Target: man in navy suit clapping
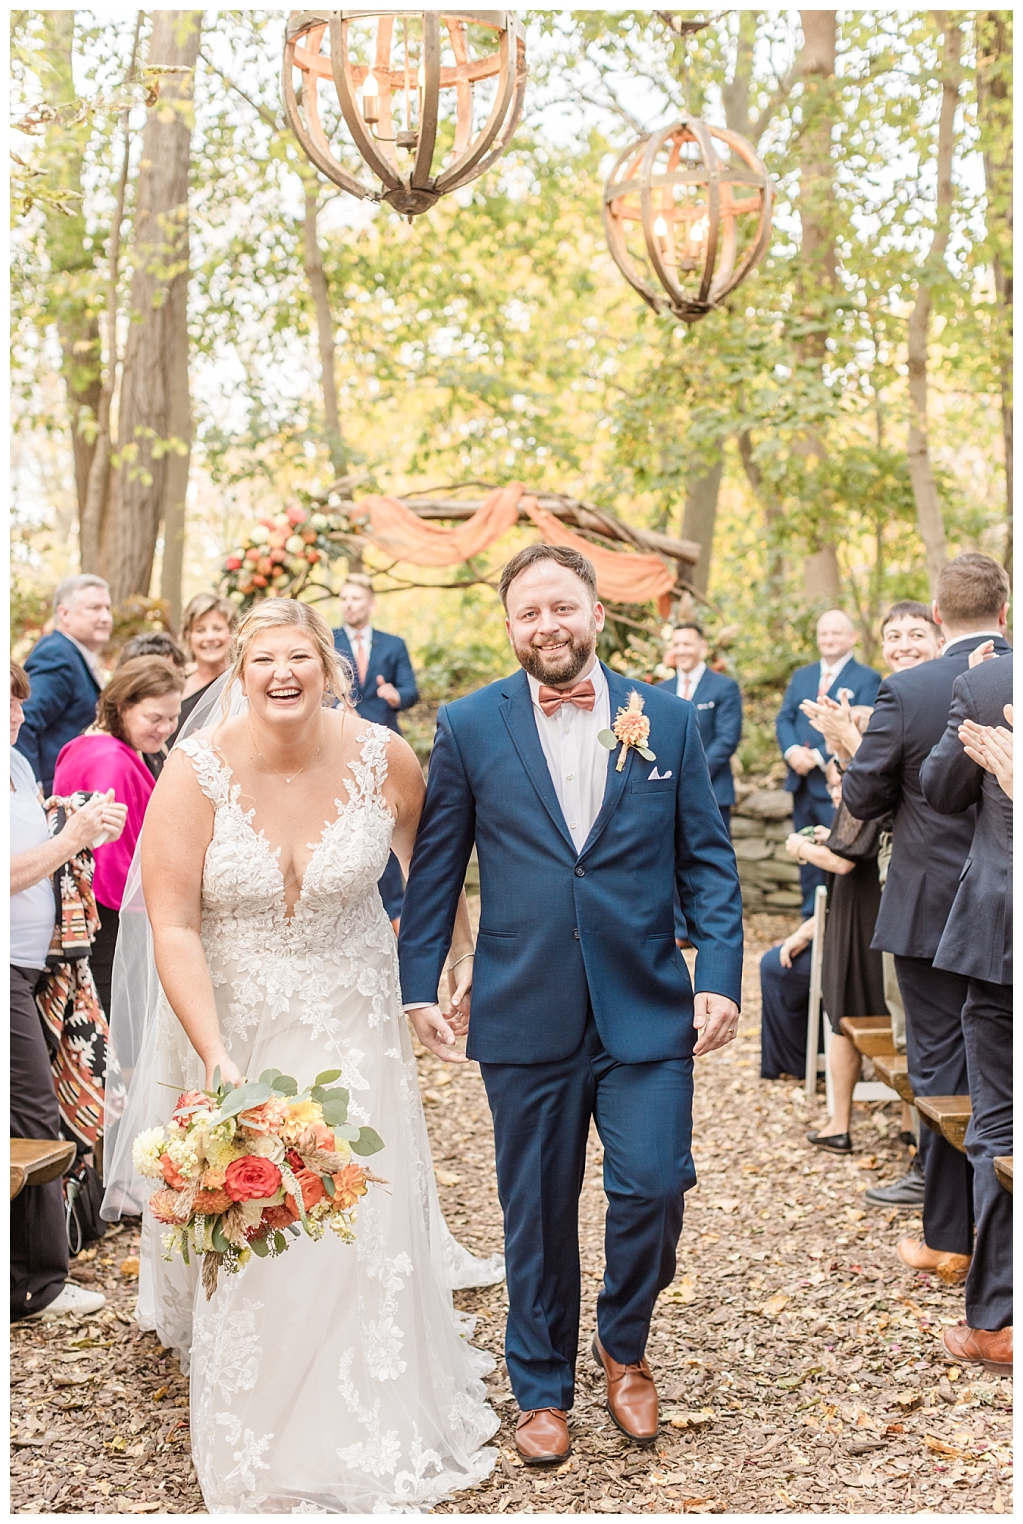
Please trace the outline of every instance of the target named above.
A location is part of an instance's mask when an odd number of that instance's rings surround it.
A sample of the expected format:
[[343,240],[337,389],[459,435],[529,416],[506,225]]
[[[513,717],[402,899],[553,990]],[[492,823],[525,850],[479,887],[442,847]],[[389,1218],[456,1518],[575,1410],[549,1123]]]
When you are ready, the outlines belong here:
[[[397,715],[418,702],[419,695],[406,644],[401,638],[373,628],[371,620],[375,599],[370,578],[354,573],[346,580],[340,595],[344,625],[333,632],[335,647],[348,663],[354,676],[351,699],[361,717],[400,732]],[[397,860],[392,852],[379,883],[381,895],[389,918],[395,921],[400,917],[403,898],[403,880]]]
[[[873,705],[882,678],[875,670],[857,662],[852,655],[857,637],[852,621],[842,610],[830,610],[819,617],[816,635],[821,661],[799,668],[791,678],[776,721],[776,734],[788,769],[785,790],[793,794],[793,825],[797,832],[809,825],[831,826],[834,811],[824,772],[831,755],[819,732],[814,729],[799,707],[805,699],[818,700],[826,694],[837,700],[842,688],[850,692],[850,705]],[[805,864],[800,867],[804,918],[812,915],[815,888],[825,880],[822,870]]]
[[109,588],[103,579],[90,573],[64,578],[54,594],[54,629],[39,640],[24,663],[33,689],[24,706],[24,720],[16,747],[27,758],[46,795],[51,792],[57,756],[63,747],[93,723],[102,682],[99,655],[110,639],[113,626]]
[[742,730],[742,699],[738,684],[731,678],[707,668],[708,645],[702,627],[695,623],[684,623],[674,629],[665,659],[666,664],[677,669],[675,677],[664,680],[658,686],[674,690],[678,696],[694,703],[713,789],[726,829],[730,826],[730,810],[735,801],[735,791],[731,768],[731,759],[740,741]]

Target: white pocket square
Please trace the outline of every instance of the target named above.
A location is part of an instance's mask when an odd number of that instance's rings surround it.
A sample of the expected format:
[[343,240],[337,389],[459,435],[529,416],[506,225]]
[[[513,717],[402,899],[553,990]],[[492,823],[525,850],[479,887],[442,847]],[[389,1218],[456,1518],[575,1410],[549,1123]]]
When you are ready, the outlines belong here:
[[661,780],[666,780],[672,778],[672,771],[670,770],[661,774],[656,766],[648,776],[648,781]]

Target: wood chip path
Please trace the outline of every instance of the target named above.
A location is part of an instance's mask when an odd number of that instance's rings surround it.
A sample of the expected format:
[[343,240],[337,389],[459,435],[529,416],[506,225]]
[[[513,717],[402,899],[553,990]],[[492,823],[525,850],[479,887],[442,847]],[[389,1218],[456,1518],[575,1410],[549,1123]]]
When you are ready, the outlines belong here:
[[[748,921],[746,991],[739,1041],[697,1064],[694,1148],[700,1183],[689,1195],[675,1283],[658,1301],[648,1354],[661,1391],[664,1422],[655,1450],[635,1448],[618,1434],[604,1408],[602,1385],[588,1355],[580,1356],[571,1459],[554,1474],[522,1468],[513,1449],[515,1407],[501,1359],[506,1298],[503,1286],[455,1294],[458,1306],[477,1315],[475,1342],[492,1350],[499,1362],[488,1383],[501,1425],[497,1466],[488,1483],[439,1507],[442,1513],[1010,1513],[1011,1382],[943,1359],[939,1330],[963,1316],[962,1292],[901,1268],[893,1253],[899,1235],[921,1231],[914,1213],[885,1214],[864,1204],[861,1194],[873,1181],[895,1179],[905,1167],[896,1106],[856,1108],[852,1158],[820,1157],[802,1139],[823,1114],[823,1103],[807,1108],[795,1082],[759,1080],[759,954],[795,924],[783,918],[754,916]],[[187,1384],[172,1357],[132,1323],[137,1234],[127,1225],[73,1265],[75,1279],[106,1291],[108,1307],[88,1319],[42,1316],[12,1327],[12,1513],[203,1513],[189,1454]],[[482,1254],[502,1247],[489,1114],[477,1066],[455,1070],[420,1055],[421,1080],[444,1210],[458,1238]],[[581,1205],[584,1292],[580,1350],[588,1350],[601,1271],[603,1206],[599,1143],[594,1135]]]

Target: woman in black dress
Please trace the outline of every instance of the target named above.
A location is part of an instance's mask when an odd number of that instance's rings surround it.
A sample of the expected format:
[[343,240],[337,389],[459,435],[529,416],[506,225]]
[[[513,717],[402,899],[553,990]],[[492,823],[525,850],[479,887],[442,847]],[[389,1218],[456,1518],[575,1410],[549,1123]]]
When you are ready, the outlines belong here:
[[[785,845],[797,862],[810,862],[827,872],[828,912],[823,953],[822,982],[823,1005],[833,1033],[828,1056],[833,1096],[833,1114],[821,1129],[807,1135],[810,1142],[835,1153],[852,1152],[850,1132],[853,1089],[860,1077],[863,1060],[851,1041],[840,1032],[841,1018],[848,1016],[871,1016],[885,1013],[882,953],[871,948],[881,892],[877,860],[883,821],[858,822],[840,809],[831,830],[816,826],[813,839],[794,832]],[[828,770],[836,809],[841,805],[841,784],[833,763]],[[826,844],[830,838],[842,843],[840,855]]]
[[212,684],[228,669],[233,632],[237,619],[237,609],[231,601],[214,593],[197,594],[183,611],[182,640],[195,665],[186,680],[177,730],[168,742],[168,750],[172,747],[182,726]]

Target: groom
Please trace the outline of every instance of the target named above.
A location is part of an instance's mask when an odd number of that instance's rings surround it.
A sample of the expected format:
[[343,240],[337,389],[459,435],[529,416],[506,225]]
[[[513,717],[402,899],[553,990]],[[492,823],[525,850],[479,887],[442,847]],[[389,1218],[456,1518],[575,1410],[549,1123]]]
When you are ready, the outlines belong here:
[[[604,1145],[605,1268],[592,1351],[607,1376],[607,1407],[620,1430],[641,1444],[654,1442],[658,1428],[657,1392],[644,1355],[656,1295],[673,1280],[686,1191],[696,1183],[691,1153],[693,1056],[721,1046],[736,1036],[742,955],[741,900],[734,855],[713,794],[693,706],[640,682],[627,680],[595,660],[596,636],[605,623],[592,564],[576,551],[539,543],[520,552],[504,568],[500,584],[507,631],[523,671],[441,709],[401,924],[399,947],[403,1000],[421,1042],[441,1058],[464,1062],[436,1000],[459,894],[474,842],[479,860],[481,907],[467,1053],[479,1061],[494,1120],[498,1187],[504,1214],[509,1305],[505,1358],[520,1409],[516,1445],[526,1463],[553,1464],[567,1456],[580,1312],[578,1205],[591,1115]],[[648,761],[632,745],[609,751],[599,740],[637,693],[649,722]],[[673,899],[677,887],[696,955],[696,996],[674,938]]]

